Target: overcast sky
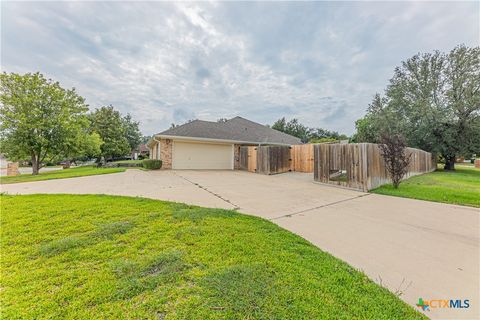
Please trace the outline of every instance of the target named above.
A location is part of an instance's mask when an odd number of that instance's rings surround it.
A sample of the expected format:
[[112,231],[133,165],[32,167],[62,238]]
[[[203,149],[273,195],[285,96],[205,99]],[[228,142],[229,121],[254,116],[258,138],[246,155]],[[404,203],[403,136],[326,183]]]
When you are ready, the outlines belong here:
[[170,123],[182,123],[190,119],[215,120],[222,117],[228,118],[238,115],[265,124],[270,124],[284,115],[287,119],[295,117],[305,124],[351,134],[354,130],[354,121],[363,115],[373,95],[384,90],[395,66],[415,53],[436,50],[447,51],[462,43],[471,46],[479,46],[480,2],[447,3],[415,2],[394,3],[380,2],[223,3],[109,2],[35,2],[1,2],[1,71],[22,73],[38,71],[68,87],[75,87],[92,109],[104,105],[112,104],[123,113],[128,112],[141,123],[141,129],[147,135],[169,128]]

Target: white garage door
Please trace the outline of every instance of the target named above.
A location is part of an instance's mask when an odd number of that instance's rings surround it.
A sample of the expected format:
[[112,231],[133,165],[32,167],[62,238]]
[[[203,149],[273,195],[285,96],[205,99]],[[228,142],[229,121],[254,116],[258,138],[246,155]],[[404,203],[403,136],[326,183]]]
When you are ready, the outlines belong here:
[[229,144],[190,143],[174,141],[173,143],[172,158],[172,169],[233,169],[233,145]]

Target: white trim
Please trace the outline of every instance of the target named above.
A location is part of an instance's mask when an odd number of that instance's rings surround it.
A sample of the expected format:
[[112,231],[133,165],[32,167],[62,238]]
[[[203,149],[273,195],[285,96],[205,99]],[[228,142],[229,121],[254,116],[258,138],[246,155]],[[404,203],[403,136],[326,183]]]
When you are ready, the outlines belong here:
[[198,137],[175,136],[170,135],[155,135],[154,138],[166,139],[194,141],[209,142],[226,143],[239,144],[262,145],[274,145],[289,146],[292,144],[286,143],[279,143],[263,142],[241,141],[237,140],[221,139],[206,138]]

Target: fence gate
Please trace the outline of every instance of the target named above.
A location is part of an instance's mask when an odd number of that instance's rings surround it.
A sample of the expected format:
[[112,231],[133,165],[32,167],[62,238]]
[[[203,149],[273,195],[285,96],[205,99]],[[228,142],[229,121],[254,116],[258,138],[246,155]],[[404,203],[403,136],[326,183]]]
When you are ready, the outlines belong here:
[[280,173],[291,171],[290,146],[262,146],[257,148],[257,172],[270,175]]
[[257,147],[251,146],[242,146],[241,148],[240,146],[239,159],[239,169],[244,170],[246,170],[250,172],[256,172],[257,168],[257,150],[256,152]]
[[305,144],[303,145],[292,145],[291,150],[291,170],[299,172],[305,172],[309,173],[314,171],[314,144]]

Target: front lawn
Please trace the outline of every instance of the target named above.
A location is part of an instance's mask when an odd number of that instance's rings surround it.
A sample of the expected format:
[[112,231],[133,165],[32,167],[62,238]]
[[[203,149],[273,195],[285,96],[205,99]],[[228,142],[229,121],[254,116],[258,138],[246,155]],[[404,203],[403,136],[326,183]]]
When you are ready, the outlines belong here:
[[480,207],[480,169],[469,166],[456,165],[456,171],[444,171],[443,169],[430,173],[410,178],[402,182],[397,190],[390,185],[385,185],[371,191],[371,192],[381,194],[411,198],[476,207]]
[[265,220],[228,210],[212,209],[147,199],[96,195],[41,195],[13,196],[3,195],[1,199],[1,250],[2,316],[6,319],[260,319],[402,319],[424,318],[419,313],[392,294],[343,262],[320,250],[301,238]]
[[114,173],[122,172],[126,170],[125,168],[97,168],[94,166],[84,166],[80,167],[52,171],[42,172],[34,176],[31,174],[23,174],[16,176],[0,176],[0,184],[7,184],[25,182],[39,181],[43,180],[60,179],[94,175]]

